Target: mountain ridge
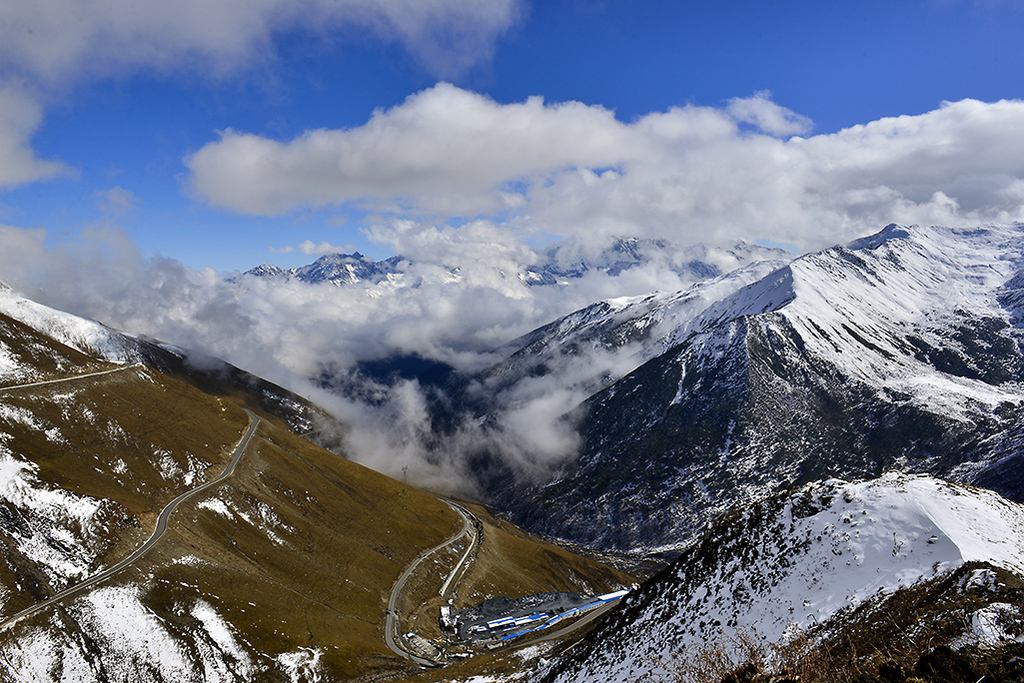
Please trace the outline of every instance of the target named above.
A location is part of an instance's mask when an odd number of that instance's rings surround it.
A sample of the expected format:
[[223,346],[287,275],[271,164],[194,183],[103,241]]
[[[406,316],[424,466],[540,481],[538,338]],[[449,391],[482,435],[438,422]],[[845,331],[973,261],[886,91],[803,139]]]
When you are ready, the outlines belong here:
[[[1019,460],[1007,446],[1017,442],[1024,395],[1021,333],[1009,323],[1020,319],[1012,286],[1024,264],[1020,226],[979,230],[890,226],[874,237],[804,256],[710,305],[705,326],[688,332],[680,343],[589,397],[574,414],[583,442],[579,457],[528,495],[498,502],[514,519],[540,533],[617,550],[649,549],[684,542],[708,512],[725,509],[717,500],[750,499],[775,487],[831,476],[876,476],[893,465],[968,481],[985,479],[1008,497],[1024,496],[1010,481],[999,482],[985,472],[1003,457]],[[602,524],[592,524],[595,509]]]

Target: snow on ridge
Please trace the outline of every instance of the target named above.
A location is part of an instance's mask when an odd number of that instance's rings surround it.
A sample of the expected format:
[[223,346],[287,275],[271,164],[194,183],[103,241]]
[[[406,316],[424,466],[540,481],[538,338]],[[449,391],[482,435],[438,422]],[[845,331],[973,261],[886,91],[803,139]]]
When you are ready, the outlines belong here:
[[514,353],[496,366],[498,375],[518,378],[530,367],[543,361],[550,371],[565,371],[573,383],[592,391],[607,383],[608,379],[616,380],[679,343],[691,333],[717,321],[721,316],[716,307],[718,301],[781,267],[785,261],[754,261],[720,276],[696,283],[685,289],[673,292],[655,292],[645,295],[607,299],[573,312],[513,342]]
[[965,314],[1008,321],[1009,314],[998,302],[999,289],[1024,267],[1024,231],[1019,227],[968,230],[942,227],[890,226],[877,235],[851,244],[849,248],[834,248],[798,259],[791,264],[793,300],[778,311],[792,325],[811,352],[842,369],[845,374],[876,386],[911,394],[923,407],[954,416],[973,403],[992,408],[1003,402],[1024,402],[1024,391],[1018,386],[1001,388],[985,381],[943,373],[920,358],[921,352],[910,345],[909,335],[934,348],[957,348],[958,342],[949,336]]
[[[727,334],[727,323],[744,317],[774,338],[786,340],[792,354],[813,356],[843,375],[878,391],[881,398],[892,395],[905,396],[923,410],[966,422],[1003,404],[1024,402],[1024,387],[1017,382],[976,377],[944,370],[928,359],[932,350],[978,362],[976,349],[1010,333],[979,329],[978,319],[987,318],[1006,330],[1019,312],[1010,311],[1000,299],[1011,280],[1024,276],[1024,225],[970,229],[891,225],[874,236],[800,257],[712,304],[701,316],[701,323],[684,328],[695,348],[708,345],[706,337]],[[975,334],[973,351],[960,339]]]
[[95,354],[111,362],[122,364],[136,363],[141,360],[136,343],[131,336],[111,329],[100,323],[48,307],[21,296],[9,288],[0,288],[0,312],[70,347],[87,354]]
[[713,527],[707,536],[687,549],[676,563],[674,571],[625,599],[624,616],[613,627],[606,623],[600,639],[583,655],[581,668],[561,672],[556,681],[625,681],[661,668],[681,653],[716,642],[727,645],[741,632],[772,642],[781,642],[871,598],[950,572],[971,561],[985,562],[1024,575],[1024,506],[1010,502],[991,491],[953,484],[925,475],[889,474],[875,480],[853,483],[835,480],[809,485],[780,504],[768,501],[749,507],[724,527]]

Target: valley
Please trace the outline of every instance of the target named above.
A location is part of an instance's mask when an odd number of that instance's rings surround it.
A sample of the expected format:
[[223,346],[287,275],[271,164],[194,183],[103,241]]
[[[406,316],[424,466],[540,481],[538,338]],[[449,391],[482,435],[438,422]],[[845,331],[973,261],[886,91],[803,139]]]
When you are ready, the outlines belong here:
[[898,2],[616,2],[593,0],[0,0],[0,683],[1024,683],[1024,79],[1024,2],[957,0]]
[[[105,679],[130,675],[136,680],[302,680],[401,679],[417,668],[386,645],[404,643],[407,616],[436,627],[439,605],[419,615],[406,593],[424,592],[468,602],[492,596],[569,589],[603,592],[632,578],[544,543],[468,509],[387,478],[318,447],[294,433],[285,421],[228,383],[220,394],[204,381],[203,389],[140,362],[112,367],[86,343],[75,349],[7,317],[0,320],[11,331],[1,342],[20,358],[47,347],[50,357],[66,359],[57,378],[46,368],[23,363],[9,375],[33,380],[0,387],[3,471],[0,529],[6,550],[2,578],[1,680],[18,681],[37,678]],[[428,549],[447,550],[469,530],[474,542],[436,559]],[[130,346],[130,339],[111,338],[106,348]],[[422,568],[424,564],[445,576],[439,580]],[[493,562],[504,571],[487,571]]]
[[[213,358],[196,365],[188,351],[45,307],[4,288],[0,294],[0,487],[0,680],[272,681],[543,681],[720,680],[742,666],[808,671],[877,666],[855,655],[885,616],[926,625],[981,672],[1011,666],[1021,632],[1015,619],[1024,564],[1017,447],[1023,381],[1016,282],[1023,263],[1018,227],[975,231],[889,226],[873,237],[799,258],[747,263],[674,292],[598,302],[501,347],[502,360],[471,377],[395,359],[414,382],[419,367],[431,375],[439,406],[470,396],[464,409],[486,422],[525,398],[521,386],[539,380],[570,383],[580,402],[559,418],[581,434],[579,455],[543,479],[524,482],[500,467],[478,482],[479,498],[433,491],[385,476],[323,446],[344,443],[345,425],[307,399]],[[900,667],[929,666],[927,639],[896,635]],[[919,594],[940,595],[948,611],[928,611],[914,601]],[[824,661],[808,643],[829,642],[836,659]],[[439,415],[437,438],[465,417]],[[957,623],[998,623],[964,631]]]

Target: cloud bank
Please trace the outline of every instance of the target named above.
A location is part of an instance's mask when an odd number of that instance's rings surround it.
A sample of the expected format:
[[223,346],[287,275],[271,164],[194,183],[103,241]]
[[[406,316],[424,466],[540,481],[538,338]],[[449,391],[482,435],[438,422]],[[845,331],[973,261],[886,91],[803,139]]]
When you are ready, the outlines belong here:
[[520,0],[258,0],[31,0],[0,3],[0,189],[49,178],[67,170],[59,163],[37,158],[29,144],[43,117],[40,103],[57,96],[82,79],[128,75],[142,70],[162,73],[199,72],[206,76],[223,77],[256,65],[272,66],[275,38],[286,32],[300,32],[328,42],[349,34],[370,35],[379,40],[399,44],[431,74],[452,78],[489,59],[499,36],[514,25],[523,12]]
[[168,71],[199,65],[218,73],[230,72],[266,58],[272,51],[273,37],[285,31],[298,30],[330,38],[332,33],[349,29],[369,30],[381,39],[398,42],[435,74],[446,76],[459,73],[490,56],[496,39],[514,24],[522,12],[518,0],[491,0],[482,3],[469,0],[181,0],[171,3],[154,0],[39,0],[0,4],[0,66],[48,83],[59,83],[86,75],[108,75],[144,68]]
[[503,358],[500,348],[514,338],[562,314],[607,296],[683,287],[692,282],[675,271],[669,258],[611,277],[595,270],[568,287],[528,287],[517,275],[541,256],[499,226],[481,220],[457,227],[398,220],[378,223],[369,230],[373,238],[411,257],[399,282],[341,286],[253,278],[227,279],[209,269],[196,270],[167,258],[144,258],[122,231],[108,227],[92,229],[79,242],[47,246],[45,231],[0,226],[0,278],[32,298],[136,334],[144,334],[222,358],[316,400],[351,427],[346,439],[351,457],[389,474],[399,475],[405,465],[421,481],[465,492],[474,479],[465,472],[467,454],[485,448],[500,454],[505,466],[525,477],[538,477],[573,453],[577,439],[570,425],[559,418],[586,397],[576,384],[607,371],[622,372],[624,360],[617,356],[580,358],[558,375],[530,379],[506,390],[499,407],[486,423],[465,415],[448,435],[434,433],[428,404],[450,398],[412,380],[377,386],[360,380],[357,395],[339,395],[321,388],[319,379],[343,385],[357,362],[410,353],[443,362],[469,373],[483,369]]
[[713,239],[767,239],[813,248],[848,239],[888,222],[947,223],[1009,222],[1024,216],[1024,102],[962,100],[919,115],[884,118],[831,133],[800,137],[812,128],[810,120],[771,101],[767,92],[729,100],[723,107],[681,106],[623,123],[607,108],[575,102],[548,103],[539,98],[503,104],[445,83],[413,95],[396,107],[375,112],[364,125],[350,129],[318,129],[284,141],[230,130],[186,158],[192,188],[209,203],[247,214],[279,214],[309,207],[354,204],[387,214],[435,217],[470,216],[489,218],[521,236],[542,233],[571,237],[625,235],[673,238],[683,242]]
[[30,140],[40,124],[42,115],[40,107],[20,89],[0,86],[0,189],[19,185],[52,177],[66,171],[61,163],[39,159],[30,147]]

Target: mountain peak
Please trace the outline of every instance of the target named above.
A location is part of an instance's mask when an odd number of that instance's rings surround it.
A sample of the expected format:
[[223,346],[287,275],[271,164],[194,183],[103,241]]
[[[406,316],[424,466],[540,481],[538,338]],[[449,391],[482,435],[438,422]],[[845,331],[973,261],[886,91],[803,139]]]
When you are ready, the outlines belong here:
[[866,249],[873,250],[892,240],[905,239],[911,236],[911,227],[893,223],[886,226],[881,230],[871,235],[850,242],[846,247],[852,250],[859,250]]

